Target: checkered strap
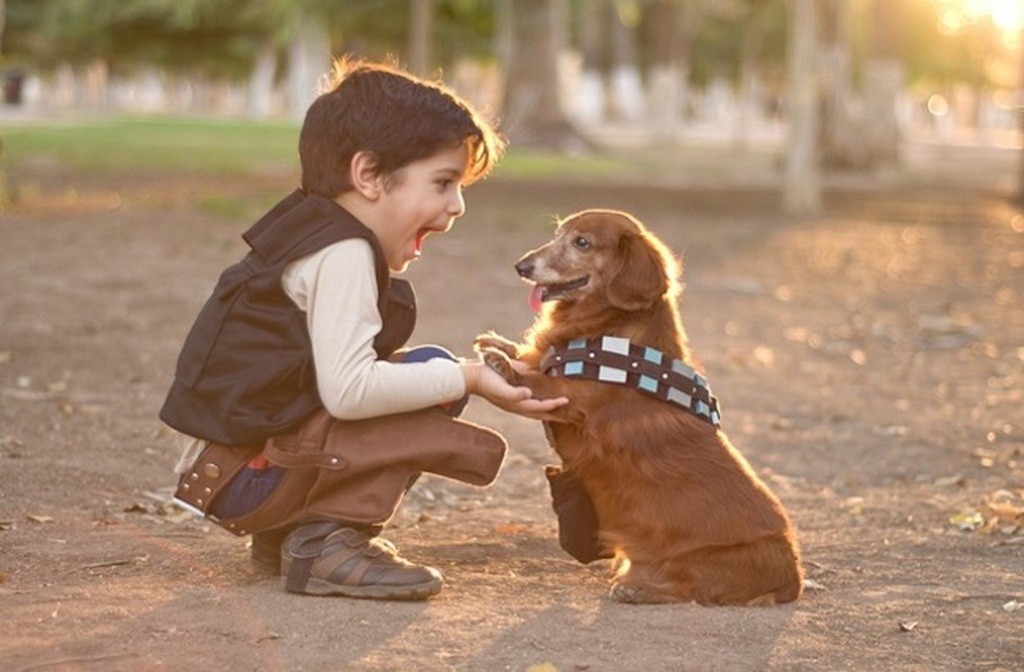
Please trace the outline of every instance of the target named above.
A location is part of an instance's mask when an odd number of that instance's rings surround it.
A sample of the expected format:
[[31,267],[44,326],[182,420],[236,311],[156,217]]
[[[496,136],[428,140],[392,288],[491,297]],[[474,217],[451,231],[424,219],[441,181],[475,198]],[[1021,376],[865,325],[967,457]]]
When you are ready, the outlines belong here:
[[622,337],[605,336],[587,340],[580,339],[571,341],[563,348],[551,348],[541,360],[540,370],[550,376],[587,379],[602,382],[625,385],[657,398],[680,406],[716,427],[721,426],[721,414],[717,398],[712,394],[707,380],[684,362],[668,357],[658,350],[634,344]]

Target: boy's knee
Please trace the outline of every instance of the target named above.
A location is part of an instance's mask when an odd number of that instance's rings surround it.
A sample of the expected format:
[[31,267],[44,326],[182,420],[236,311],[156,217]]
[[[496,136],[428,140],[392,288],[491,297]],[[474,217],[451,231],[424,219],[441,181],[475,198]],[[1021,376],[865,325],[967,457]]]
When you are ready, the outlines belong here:
[[428,361],[432,359],[439,358],[447,359],[451,361],[457,361],[458,359],[454,354],[442,346],[434,345],[422,345],[396,352],[392,357],[392,361],[403,363],[411,363]]

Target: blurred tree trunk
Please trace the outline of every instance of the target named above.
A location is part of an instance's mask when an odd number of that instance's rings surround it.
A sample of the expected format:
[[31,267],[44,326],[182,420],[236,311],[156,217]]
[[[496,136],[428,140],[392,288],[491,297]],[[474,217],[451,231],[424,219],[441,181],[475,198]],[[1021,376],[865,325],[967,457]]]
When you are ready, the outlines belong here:
[[580,48],[582,56],[580,88],[576,113],[579,119],[585,122],[599,123],[605,119],[607,108],[606,82],[608,69],[605,44],[605,25],[604,18],[608,10],[608,0],[581,0]]
[[739,113],[735,130],[735,139],[738,146],[745,147],[749,145],[751,138],[751,120],[757,104],[758,70],[758,57],[761,47],[763,27],[763,13],[764,5],[752,5],[742,20],[742,33],[740,73]]
[[688,41],[684,21],[684,7],[675,0],[656,0],[648,6],[645,21],[645,36],[651,49],[651,63],[648,98],[650,107],[650,117],[655,137],[664,140],[673,138],[680,119],[687,91],[688,63]]
[[563,150],[578,149],[583,141],[567,119],[561,108],[559,66],[558,58],[562,48],[566,24],[565,0],[503,0],[509,4],[504,11],[510,12],[515,53],[508,63],[504,101],[505,130],[512,142],[517,144]]
[[864,94],[865,123],[863,141],[868,149],[871,166],[892,165],[899,162],[901,137],[898,115],[898,100],[903,87],[904,73],[902,54],[904,23],[906,19],[905,0],[873,0],[871,4],[871,18],[870,55],[865,65]]
[[306,111],[316,96],[320,77],[329,70],[331,56],[329,39],[321,19],[299,7],[294,15],[295,29],[289,48],[289,112],[292,117],[299,120],[303,119]]
[[[1020,151],[1021,159],[1017,199],[1018,204],[1024,205],[1024,151]],[[1016,109],[1017,113],[1019,126],[1022,136],[1024,136],[1024,108],[1019,103]],[[1024,51],[1022,51],[1021,72],[1022,81],[1020,86],[1024,89]],[[1022,30],[1021,38],[1024,39],[1024,26]]]
[[786,211],[795,214],[812,214],[821,210],[822,200],[820,171],[817,148],[819,103],[818,98],[818,33],[815,0],[789,0],[788,98],[790,132],[783,188],[783,202]]
[[632,14],[636,11],[632,4],[613,2],[609,5],[611,9],[608,26],[611,43],[611,117],[622,121],[633,122],[640,120],[643,116],[646,108],[640,74],[638,53],[635,28],[638,18]]
[[822,31],[822,68],[821,123],[819,136],[822,164],[825,169],[842,168],[866,168],[871,161],[862,138],[863,120],[853,116],[851,106],[853,100],[852,77],[851,6],[848,0],[825,0],[821,5]]
[[[515,56],[515,42],[513,8],[513,0],[494,0],[494,24],[493,49],[500,73],[507,79],[507,74],[510,70]],[[507,81],[505,81],[501,91],[500,110],[505,108]]]
[[[7,205],[10,199],[8,189],[6,176],[4,156],[4,143],[2,135],[0,135],[0,209]],[[3,39],[6,22],[6,9],[5,0],[0,0],[0,57],[3,53]]]
[[409,61],[410,69],[413,73],[422,76],[428,76],[431,66],[431,40],[433,29],[433,21],[436,8],[436,0],[412,0],[410,28]]
[[272,38],[268,37],[263,40],[256,54],[255,60],[249,82],[249,89],[248,112],[250,117],[256,119],[267,119],[271,114],[274,78],[277,66],[277,55],[276,46]]

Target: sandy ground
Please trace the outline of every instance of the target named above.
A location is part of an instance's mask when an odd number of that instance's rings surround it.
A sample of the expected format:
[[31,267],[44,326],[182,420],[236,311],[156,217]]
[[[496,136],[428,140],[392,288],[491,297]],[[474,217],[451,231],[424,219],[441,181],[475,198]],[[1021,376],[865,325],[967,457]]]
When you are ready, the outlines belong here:
[[[726,432],[785,503],[797,528],[809,583],[801,602],[771,609],[620,605],[607,600],[609,564],[579,565],[559,550],[542,471],[553,459],[538,425],[474,401],[467,417],[504,432],[512,449],[496,485],[482,490],[431,477],[419,483],[387,533],[408,557],[441,568],[447,588],[428,603],[390,603],[295,596],[249,567],[245,541],[165,505],[177,450],[156,418],[182,338],[221,269],[242,254],[239,235],[259,208],[292,186],[287,175],[240,183],[135,176],[113,181],[38,169],[19,174],[19,200],[0,222],[0,670],[324,670],[1023,670],[1024,647],[1024,217],[1001,193],[950,187],[831,192],[826,214],[808,220],[784,217],[773,191],[491,181],[468,192],[470,212],[449,236],[430,240],[423,260],[410,274],[420,293],[421,318],[413,343],[436,342],[468,355],[472,335],[487,329],[519,335],[532,318],[511,265],[522,252],[546,240],[553,217],[592,205],[632,210],[684,257],[687,290],[681,303],[692,345],[724,407]],[[220,217],[209,214],[216,199],[251,199],[249,215]]]

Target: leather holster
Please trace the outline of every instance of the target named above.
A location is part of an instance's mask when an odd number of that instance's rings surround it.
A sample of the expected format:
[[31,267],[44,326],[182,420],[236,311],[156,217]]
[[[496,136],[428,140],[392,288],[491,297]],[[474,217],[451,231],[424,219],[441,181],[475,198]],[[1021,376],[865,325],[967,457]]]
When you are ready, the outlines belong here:
[[189,468],[181,475],[175,491],[174,498],[181,507],[209,517],[216,522],[221,522],[208,513],[213,502],[253,456],[259,452],[259,447],[234,447],[210,442],[200,453]]
[[319,410],[295,432],[274,437],[265,444],[264,454],[271,463],[288,469],[283,480],[263,503],[252,512],[238,519],[220,522],[224,527],[237,534],[276,528],[295,522],[326,519],[369,525],[382,525],[392,518],[408,489],[421,473],[427,472],[479,486],[487,485],[496,478],[507,450],[505,439],[496,432],[448,415],[436,408],[355,421],[339,420]]
[[496,477],[508,448],[504,438],[497,432],[448,415],[438,409],[430,409],[353,421],[339,420],[320,410],[303,424],[297,432],[271,438],[266,444],[264,454],[272,463],[285,467],[314,467],[348,478],[382,469],[398,468],[410,471],[432,473],[479,486],[490,484]]

